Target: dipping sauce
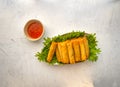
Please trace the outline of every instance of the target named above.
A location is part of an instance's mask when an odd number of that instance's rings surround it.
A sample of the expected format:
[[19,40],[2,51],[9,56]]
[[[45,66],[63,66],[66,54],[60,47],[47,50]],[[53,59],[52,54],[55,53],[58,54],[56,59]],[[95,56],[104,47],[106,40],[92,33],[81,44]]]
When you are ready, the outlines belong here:
[[29,20],[25,25],[24,28],[24,32],[27,39],[31,41],[36,41],[40,39],[42,38],[40,37],[42,37],[44,33],[44,29],[42,24],[39,20],[33,19]]
[[37,38],[41,36],[43,32],[43,28],[42,24],[41,24],[38,22],[34,22],[32,23],[28,26],[28,27],[27,31],[29,36],[32,38]]

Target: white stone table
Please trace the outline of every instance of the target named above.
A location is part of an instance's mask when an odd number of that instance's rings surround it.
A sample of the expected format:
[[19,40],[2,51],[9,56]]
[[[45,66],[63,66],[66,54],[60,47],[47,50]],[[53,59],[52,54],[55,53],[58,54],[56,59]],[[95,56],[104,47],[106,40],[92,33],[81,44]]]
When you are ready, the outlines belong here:
[[[120,1],[118,0],[0,0],[0,87],[120,87]],[[85,31],[89,33],[96,33],[97,39],[99,42],[98,44],[102,51],[99,57],[98,61],[93,63],[88,61],[72,65],[58,66],[51,66],[45,63],[39,62],[35,56],[34,57],[35,53],[41,50],[43,46],[42,41],[43,43],[43,38],[36,42],[32,42],[27,40],[24,35],[23,30],[25,23],[31,19],[36,19],[40,20],[43,24],[45,29],[45,33],[44,37],[50,37],[72,31],[73,30],[78,30]]]

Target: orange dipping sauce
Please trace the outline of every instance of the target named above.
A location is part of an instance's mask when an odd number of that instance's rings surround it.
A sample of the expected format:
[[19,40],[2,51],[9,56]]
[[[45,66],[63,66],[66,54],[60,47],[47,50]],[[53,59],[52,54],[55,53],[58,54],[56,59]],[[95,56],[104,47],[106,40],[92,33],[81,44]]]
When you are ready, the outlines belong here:
[[42,24],[41,24],[38,22],[34,22],[29,25],[27,30],[28,34],[30,37],[35,39],[36,38],[40,37],[41,36],[43,32],[43,28]]

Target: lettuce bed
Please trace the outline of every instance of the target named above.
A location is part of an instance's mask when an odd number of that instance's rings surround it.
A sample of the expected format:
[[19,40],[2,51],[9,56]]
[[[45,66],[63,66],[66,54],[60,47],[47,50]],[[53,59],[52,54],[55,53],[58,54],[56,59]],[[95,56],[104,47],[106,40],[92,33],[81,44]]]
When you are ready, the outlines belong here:
[[98,58],[98,54],[101,52],[100,48],[97,47],[98,40],[97,42],[95,34],[96,36],[95,32],[94,34],[88,34],[83,31],[84,32],[78,31],[72,31],[72,32],[65,34],[56,36],[52,38],[46,37],[48,38],[44,38],[44,43],[43,41],[44,46],[41,52],[37,52],[35,56],[37,57],[40,62],[47,62],[48,63],[53,65],[58,64],[63,64],[58,62],[55,53],[52,60],[50,63],[48,62],[47,61],[47,57],[51,43],[52,41],[57,42],[62,42],[70,39],[75,38],[86,36],[88,40],[90,53],[88,60],[94,62],[95,60],[96,62]]

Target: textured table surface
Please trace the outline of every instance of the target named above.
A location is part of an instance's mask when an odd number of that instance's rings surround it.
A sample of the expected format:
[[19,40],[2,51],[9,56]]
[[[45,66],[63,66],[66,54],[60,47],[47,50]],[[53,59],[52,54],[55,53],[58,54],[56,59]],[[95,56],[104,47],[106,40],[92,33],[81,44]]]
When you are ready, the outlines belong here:
[[[120,31],[120,0],[0,0],[0,87],[120,87]],[[40,63],[34,55],[36,52],[40,51],[43,46],[42,41],[43,43],[43,38],[36,42],[31,42],[26,39],[24,35],[23,30],[25,23],[31,19],[37,19],[41,21],[44,25],[45,31],[44,37],[50,37],[72,31],[73,30],[78,30],[85,31],[89,33],[96,33],[97,39],[99,42],[98,44],[102,51],[99,57],[98,61],[93,63],[88,61],[72,65],[58,66],[51,66],[45,63]]]

